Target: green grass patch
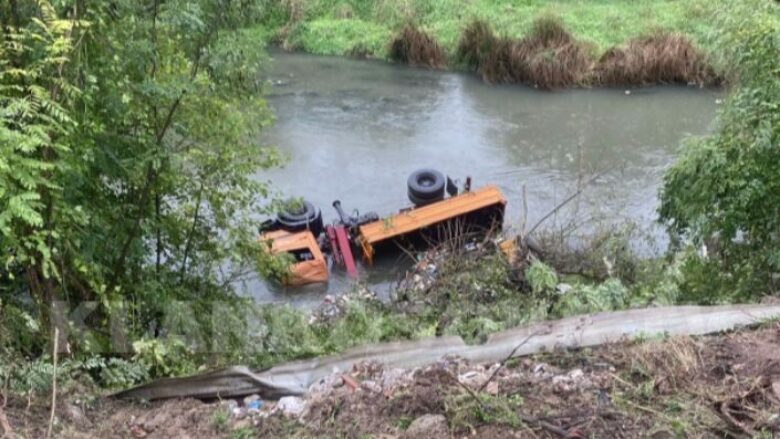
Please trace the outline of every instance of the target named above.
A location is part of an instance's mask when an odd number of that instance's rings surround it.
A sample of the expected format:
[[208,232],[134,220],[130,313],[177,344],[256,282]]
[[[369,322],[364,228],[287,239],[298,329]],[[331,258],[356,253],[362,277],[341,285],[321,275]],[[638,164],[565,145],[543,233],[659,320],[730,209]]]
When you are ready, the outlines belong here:
[[379,24],[358,19],[343,19],[322,18],[298,24],[290,34],[287,40],[288,46],[314,54],[331,55],[346,55],[352,53],[364,53],[384,57],[392,32],[388,27]]
[[[287,35],[287,42],[298,48],[314,54],[341,55],[360,47],[377,57],[385,57],[387,41],[407,23],[412,23],[435,38],[449,53],[453,53],[464,28],[475,19],[484,20],[502,36],[518,38],[527,34],[536,18],[545,15],[559,16],[576,39],[591,43],[594,52],[600,53],[613,46],[620,45],[632,38],[661,30],[681,32],[706,49],[715,49],[708,46],[708,36],[713,30],[712,14],[725,1],[685,0],[650,0],[642,2],[627,0],[589,0],[567,1],[513,0],[499,2],[492,0],[374,0],[367,1],[291,0],[284,3],[290,11],[276,12],[268,24],[278,31],[285,26],[296,28]],[[281,22],[280,17],[295,17],[296,22]]]

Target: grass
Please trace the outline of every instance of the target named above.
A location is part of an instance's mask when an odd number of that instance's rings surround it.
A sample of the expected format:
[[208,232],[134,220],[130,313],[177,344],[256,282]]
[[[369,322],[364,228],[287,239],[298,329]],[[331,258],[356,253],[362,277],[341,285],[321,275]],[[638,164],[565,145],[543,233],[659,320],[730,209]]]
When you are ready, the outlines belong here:
[[323,18],[300,24],[292,31],[285,43],[289,49],[302,50],[309,53],[327,55],[347,55],[357,52],[363,52],[369,55],[385,54],[387,43],[392,35],[392,31],[388,28],[379,24],[358,19],[337,19]]
[[707,50],[708,35],[712,29],[711,11],[724,1],[691,0],[687,1],[665,0],[650,0],[642,2],[630,0],[582,0],[570,1],[514,0],[503,1],[485,0],[287,0],[279,2],[265,25],[277,32],[284,30],[291,46],[316,54],[346,55],[360,48],[367,49],[371,56],[387,58],[389,38],[411,22],[438,41],[449,54],[454,53],[463,29],[474,20],[484,20],[500,35],[509,38],[520,38],[528,33],[537,17],[545,15],[558,16],[576,39],[590,44],[595,52],[602,53],[613,46],[620,45],[631,39],[663,30],[683,33]]

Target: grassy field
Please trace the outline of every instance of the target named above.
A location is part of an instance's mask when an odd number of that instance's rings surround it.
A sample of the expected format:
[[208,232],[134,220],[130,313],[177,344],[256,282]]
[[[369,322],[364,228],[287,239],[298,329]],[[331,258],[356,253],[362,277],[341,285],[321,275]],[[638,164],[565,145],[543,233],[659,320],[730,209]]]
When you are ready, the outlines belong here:
[[707,36],[712,28],[711,13],[723,0],[688,0],[574,0],[570,1],[512,0],[503,1],[489,0],[283,0],[274,6],[265,25],[278,42],[289,48],[316,54],[340,55],[359,54],[386,58],[389,40],[406,24],[412,23],[435,38],[449,54],[455,52],[462,30],[475,19],[486,21],[500,36],[519,38],[527,34],[536,18],[550,15],[559,17],[574,37],[589,44],[594,54],[602,53],[610,47],[620,45],[630,39],[659,30],[683,33],[708,50]]

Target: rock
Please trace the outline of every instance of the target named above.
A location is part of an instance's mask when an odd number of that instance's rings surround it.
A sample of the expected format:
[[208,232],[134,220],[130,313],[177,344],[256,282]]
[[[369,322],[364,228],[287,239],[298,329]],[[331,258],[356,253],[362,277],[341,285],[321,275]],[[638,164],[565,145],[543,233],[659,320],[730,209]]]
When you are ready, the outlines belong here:
[[145,438],[148,434],[144,429],[137,425],[133,425],[130,429],[130,432],[133,437],[139,439]]
[[232,413],[238,406],[238,404],[236,400],[232,399],[226,399],[225,400],[221,400],[218,404],[220,408],[226,409],[229,413]]
[[285,415],[289,417],[295,417],[300,416],[303,412],[305,407],[304,402],[300,397],[291,396],[287,396],[280,399],[277,404],[277,409]]
[[405,432],[403,437],[408,439],[417,438],[430,438],[428,439],[449,437],[449,431],[446,418],[442,415],[427,414],[417,418],[413,421]]
[[74,425],[82,428],[89,427],[93,424],[86,416],[81,408],[77,404],[65,403],[61,408],[61,415],[65,420]]
[[366,380],[361,383],[361,388],[362,388],[367,391],[375,393],[381,393],[382,391],[382,387],[374,381],[370,380]]
[[232,410],[231,414],[233,418],[238,419],[242,419],[246,417],[248,413],[248,409],[241,407],[236,407]]
[[773,380],[771,385],[773,392],[778,399],[780,399],[780,376],[776,376]]
[[499,389],[498,382],[494,381],[490,381],[485,388],[485,391],[489,394],[494,396],[498,394]]

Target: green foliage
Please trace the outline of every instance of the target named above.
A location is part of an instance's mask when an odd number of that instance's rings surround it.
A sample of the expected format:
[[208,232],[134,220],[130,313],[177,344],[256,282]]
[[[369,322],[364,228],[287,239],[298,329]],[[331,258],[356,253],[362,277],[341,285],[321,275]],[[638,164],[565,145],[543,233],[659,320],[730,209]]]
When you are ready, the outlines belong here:
[[135,361],[130,361],[117,357],[107,358],[96,356],[87,359],[83,361],[81,368],[92,376],[95,381],[104,387],[116,389],[122,389],[145,382],[150,378],[150,370],[144,363]]
[[11,352],[26,355],[32,355],[38,353],[34,351],[35,341],[39,339],[41,332],[41,325],[39,321],[20,307],[4,302],[0,299],[0,357],[6,351],[9,356]]
[[542,262],[535,260],[528,269],[526,273],[526,277],[534,294],[539,294],[553,291],[558,284],[558,279],[554,270]]
[[232,439],[249,439],[257,437],[256,431],[249,427],[242,427],[232,431],[230,437]]
[[[120,358],[107,358],[92,356],[85,359],[61,359],[57,369],[57,381],[60,391],[67,391],[80,382],[81,387],[97,384],[107,388],[115,389],[124,388],[144,382],[149,379],[149,370],[142,364],[125,360]],[[54,367],[50,356],[45,355],[31,361],[20,357],[8,356],[0,357],[0,382],[7,386],[10,391],[21,394],[36,394],[50,391],[53,381]]]
[[510,396],[498,395],[494,396],[484,393],[475,394],[462,391],[447,395],[445,404],[447,417],[452,428],[456,430],[472,430],[476,426],[488,424],[502,424],[520,428],[523,424],[517,413],[523,405],[523,398],[518,394]]
[[[270,110],[262,98],[263,84],[258,78],[267,57],[255,40],[261,33],[251,27],[265,10],[263,3],[208,0],[82,2],[20,0],[2,8],[0,51],[0,243],[3,252],[0,300],[16,305],[28,292],[35,303],[26,313],[47,328],[51,300],[62,300],[74,307],[86,299],[100,304],[87,323],[102,333],[118,303],[126,307],[131,338],[159,325],[171,302],[186,301],[197,311],[208,307],[216,300],[232,299],[233,285],[260,260],[267,261],[256,238],[259,214],[270,191],[257,173],[280,162],[276,152],[257,143],[263,128],[273,121]],[[49,331],[38,332],[34,341],[30,332],[20,332],[13,344],[41,351]],[[106,335],[96,336],[88,343],[71,340],[75,349],[107,349]],[[149,363],[155,374],[178,369],[160,361]],[[7,320],[16,327],[20,313],[11,313]],[[146,347],[156,353],[158,346]]]
[[230,416],[231,415],[227,409],[219,409],[213,412],[212,418],[212,422],[216,430],[221,433],[228,431]]
[[348,301],[340,316],[332,320],[311,323],[309,313],[286,306],[262,306],[258,313],[256,339],[252,341],[257,354],[248,359],[252,364],[262,367],[266,367],[288,360],[311,357],[339,352],[358,345],[402,339],[412,339],[425,335],[425,324],[415,317],[394,311],[391,307],[370,299],[353,298]]
[[577,284],[569,290],[563,293],[553,306],[553,315],[562,317],[570,315],[608,311],[618,310],[627,308],[630,303],[630,290],[625,287],[618,279],[610,279],[598,285]]
[[720,11],[719,32],[715,39],[724,50],[739,82],[718,119],[716,132],[709,137],[693,140],[687,144],[681,157],[665,176],[660,214],[669,229],[680,241],[707,246],[707,256],[698,256],[692,253],[684,269],[688,274],[685,292],[691,300],[710,302],[706,296],[727,298],[734,300],[754,297],[777,290],[774,274],[780,271],[780,176],[777,170],[780,165],[780,73],[776,65],[780,48],[780,7],[775,2],[748,1],[741,3],[739,9],[729,8]]
[[[622,0],[582,1],[513,0],[501,2],[486,0],[285,0],[270,3],[262,24],[289,47],[302,49],[316,54],[345,54],[360,45],[370,54],[379,57],[386,56],[387,43],[392,33],[410,22],[422,28],[444,46],[449,53],[454,52],[462,31],[473,20],[487,21],[501,36],[520,37],[529,31],[536,17],[550,15],[561,17],[576,39],[592,42],[598,52],[602,52],[610,47],[619,45],[632,38],[661,29],[681,32],[691,36],[698,42],[708,43],[706,36],[714,27],[711,18],[712,11],[720,5],[730,5],[725,1],[690,0],[683,2],[660,0],[634,2]],[[718,49],[718,45],[709,45],[705,48]]]
[[193,361],[194,355],[189,345],[179,338],[172,337],[165,339],[140,339],[133,343],[134,353],[133,360],[147,370],[154,376],[162,376],[179,375],[191,373],[197,368]]
[[357,19],[336,20],[324,18],[298,25],[290,35],[288,43],[291,47],[311,53],[330,55],[346,55],[358,51],[362,51],[377,56],[383,56],[392,33],[387,27]]
[[55,242],[65,239],[72,227],[83,225],[85,218],[78,206],[69,205],[64,194],[64,180],[71,172],[79,170],[76,161],[67,159],[77,153],[66,139],[77,127],[66,106],[79,97],[80,91],[69,82],[63,73],[73,49],[72,33],[79,21],[59,19],[49,2],[39,2],[37,15],[24,27],[9,27],[4,30],[0,50],[0,245],[3,249],[3,266],[12,273],[20,267],[32,267],[44,277],[62,276],[55,258],[62,250]]

